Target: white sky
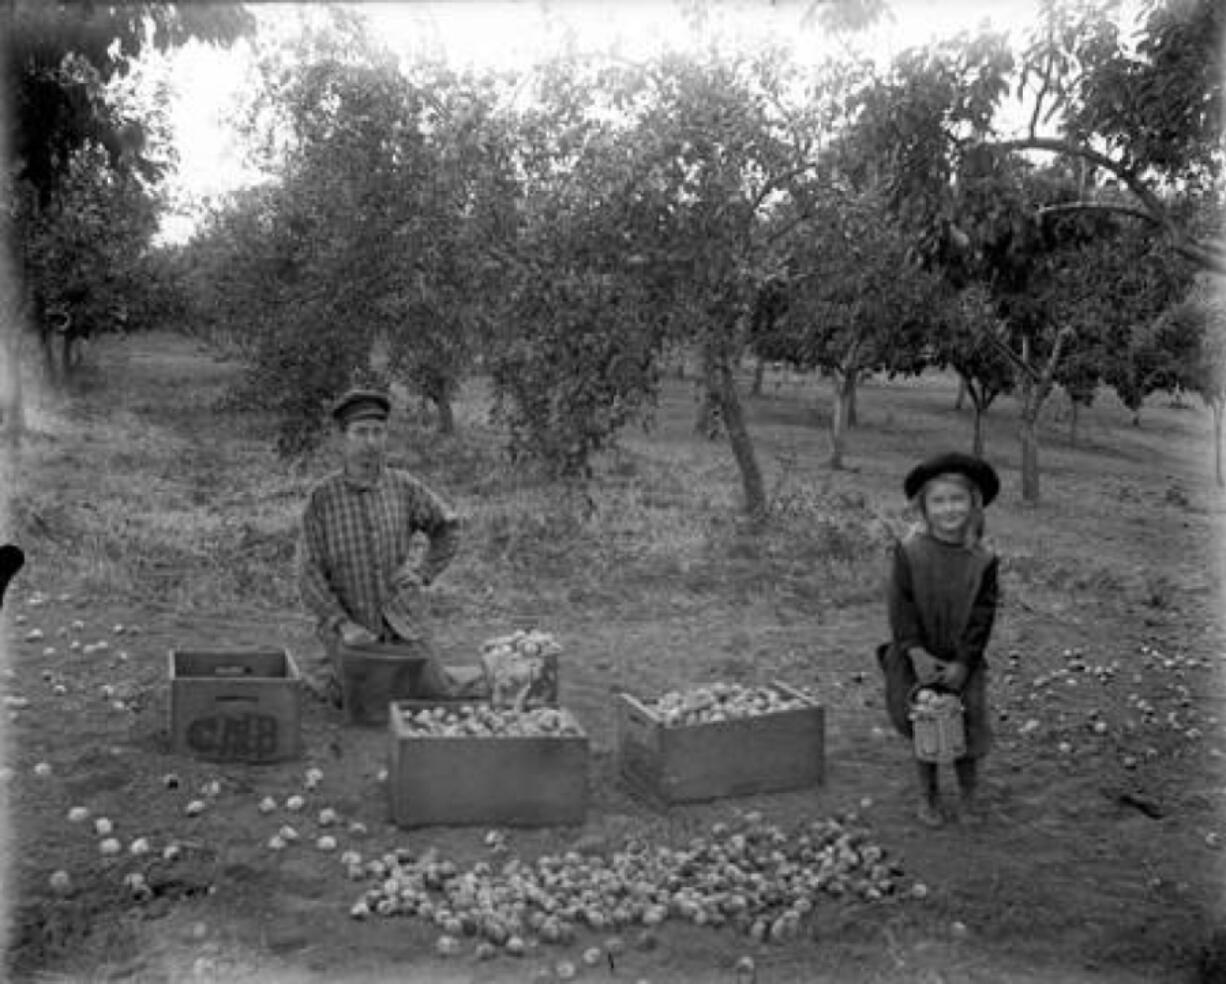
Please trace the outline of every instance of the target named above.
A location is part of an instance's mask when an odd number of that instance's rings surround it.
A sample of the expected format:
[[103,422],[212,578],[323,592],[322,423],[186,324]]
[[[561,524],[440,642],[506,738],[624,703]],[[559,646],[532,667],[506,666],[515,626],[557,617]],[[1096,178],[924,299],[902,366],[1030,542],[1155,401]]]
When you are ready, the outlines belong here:
[[[679,4],[670,0],[553,0],[449,0],[438,2],[369,3],[360,7],[376,27],[376,36],[407,56],[419,51],[442,52],[456,65],[523,66],[561,44],[560,21],[573,30],[580,49],[603,51],[613,48],[626,58],[649,57],[663,46],[681,47],[694,41]],[[179,158],[179,175],[169,183],[172,193],[194,197],[220,194],[252,179],[242,168],[242,147],[231,125],[248,81],[243,66],[251,51],[245,43],[225,52],[194,44],[175,52],[166,63],[179,97],[174,115]],[[1035,21],[1037,0],[890,0],[891,18],[852,42],[885,61],[903,49],[987,25],[994,30],[1023,30]],[[832,50],[833,41],[816,27],[802,32],[800,23],[806,0],[743,0],[734,6],[726,1],[718,6],[711,25],[724,37],[749,46],[770,39],[790,41],[797,57],[818,60]],[[250,6],[271,33],[293,21],[292,4]],[[168,238],[181,238],[191,230],[189,219],[170,219],[164,232]]]

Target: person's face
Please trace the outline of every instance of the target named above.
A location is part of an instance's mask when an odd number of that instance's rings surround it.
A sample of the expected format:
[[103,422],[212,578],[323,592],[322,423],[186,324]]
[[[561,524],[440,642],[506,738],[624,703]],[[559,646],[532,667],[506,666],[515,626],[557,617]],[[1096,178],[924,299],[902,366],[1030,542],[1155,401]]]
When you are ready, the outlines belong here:
[[383,463],[387,439],[387,426],[385,421],[371,418],[354,421],[347,426],[343,434],[345,459],[348,466],[363,471],[376,469]]
[[968,489],[957,479],[938,477],[930,482],[925,490],[923,498],[924,512],[935,535],[942,539],[956,540],[962,537],[972,509],[972,498]]

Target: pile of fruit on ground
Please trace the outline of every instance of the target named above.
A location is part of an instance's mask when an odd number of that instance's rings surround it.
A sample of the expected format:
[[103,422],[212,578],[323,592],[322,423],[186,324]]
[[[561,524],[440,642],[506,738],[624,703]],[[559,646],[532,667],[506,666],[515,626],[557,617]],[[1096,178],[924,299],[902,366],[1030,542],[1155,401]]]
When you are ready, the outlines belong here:
[[532,863],[506,855],[504,835],[491,830],[486,842],[502,857],[493,863],[480,861],[464,870],[430,850],[417,857],[404,849],[366,860],[354,851],[344,858],[350,878],[370,882],[349,911],[354,918],[409,917],[428,921],[438,928],[437,951],[446,956],[470,950],[487,959],[501,952],[518,957],[537,945],[573,943],[577,930],[649,933],[668,920],[682,920],[698,926],[728,927],[758,942],[783,942],[796,938],[821,893],[878,901],[889,897],[923,899],[928,890],[921,882],[908,882],[902,869],[872,837],[870,828],[855,813],[809,822],[787,832],[751,811],[733,823],[718,823],[680,848],[630,840],[606,857],[569,852],[542,856]]

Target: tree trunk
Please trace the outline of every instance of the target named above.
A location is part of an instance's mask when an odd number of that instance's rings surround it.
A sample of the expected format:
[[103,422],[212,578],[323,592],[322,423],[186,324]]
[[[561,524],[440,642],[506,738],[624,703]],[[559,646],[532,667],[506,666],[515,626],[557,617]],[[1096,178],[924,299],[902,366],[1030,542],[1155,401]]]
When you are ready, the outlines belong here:
[[973,405],[973,440],[972,453],[977,457],[982,457],[984,452],[983,416],[986,410],[976,401]]
[[1035,414],[1024,410],[1021,416],[1020,439],[1021,446],[1022,500],[1028,503],[1036,503],[1040,497],[1038,443]]
[[846,424],[849,429],[858,426],[858,374],[853,372],[848,375],[846,401]]
[[671,370],[676,380],[683,381],[687,378],[687,354],[686,349],[682,346],[671,347],[666,357],[667,361],[671,363]]
[[[954,404],[954,410],[963,410],[965,401],[967,397],[967,383],[965,377],[959,376],[959,385]],[[978,407],[976,411],[978,414]]]
[[716,386],[709,377],[698,389],[699,404],[694,425],[694,431],[696,435],[704,437],[709,440],[715,440],[720,436],[722,429],[720,403]]
[[59,385],[59,375],[57,369],[55,350],[55,334],[47,325],[39,325],[40,334],[39,340],[46,382],[53,387]]
[[1224,409],[1223,400],[1219,399],[1212,402],[1214,446],[1215,481],[1218,487],[1226,487],[1226,479],[1223,472],[1222,439],[1223,423],[1223,413]]
[[76,364],[76,355],[79,350],[76,346],[76,340],[72,332],[66,331],[61,335],[61,364],[62,378],[65,383],[69,382],[75,374]]
[[0,341],[0,350],[3,354],[6,379],[4,385],[7,397],[5,405],[1,408],[5,438],[11,446],[18,444],[25,431],[25,421],[22,388],[21,357],[21,324],[19,314],[14,314],[0,329],[4,334],[4,338]]
[[1077,446],[1079,435],[1079,427],[1080,405],[1077,400],[1071,398],[1070,423],[1069,437],[1071,446]]
[[1024,369],[1020,374],[1020,395],[1021,409],[1019,419],[1019,434],[1021,449],[1022,498],[1025,503],[1036,503],[1039,498],[1038,448],[1037,425],[1039,402],[1037,398],[1037,382],[1031,374],[1030,339],[1023,336],[1021,361]]
[[741,475],[744,494],[745,511],[750,518],[756,521],[766,517],[766,495],[764,482],[756,457],[754,447],[745,422],[743,410],[736,388],[735,377],[732,366],[727,358],[713,358],[708,369],[708,384],[717,403],[733,454]]
[[449,436],[455,433],[456,427],[453,403],[447,393],[442,393],[434,401],[438,416],[438,433]]
[[1030,339],[1023,336],[1022,345],[1022,363],[1026,371],[1021,372],[1020,388],[1021,408],[1019,419],[1019,435],[1021,450],[1022,498],[1025,503],[1036,503],[1039,498],[1038,444],[1037,423],[1039,404],[1037,397],[1037,383],[1031,374],[1032,369]]
[[1022,456],[1022,497],[1024,502],[1036,503],[1040,496],[1037,424],[1040,410],[1052,390],[1056,369],[1065,346],[1075,337],[1073,331],[1066,327],[1058,333],[1047,361],[1041,372],[1034,368],[1031,357],[1031,339],[1025,335],[1022,340],[1020,379],[1021,412],[1020,417],[1020,436]]
[[750,391],[751,396],[759,396],[762,394],[766,362],[764,358],[758,357],[755,363]]
[[844,468],[846,425],[849,406],[854,390],[854,380],[855,372],[849,373],[836,373],[833,406],[830,425],[831,443],[831,455],[828,466],[835,471]]

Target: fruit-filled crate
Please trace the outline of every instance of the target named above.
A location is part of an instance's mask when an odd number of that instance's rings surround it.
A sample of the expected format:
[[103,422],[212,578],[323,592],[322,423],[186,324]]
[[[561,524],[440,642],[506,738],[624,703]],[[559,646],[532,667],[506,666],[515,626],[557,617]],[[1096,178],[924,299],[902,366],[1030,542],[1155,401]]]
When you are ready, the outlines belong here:
[[390,704],[388,780],[393,821],[399,826],[498,824],[512,826],[580,825],[586,819],[590,738],[569,711],[558,707],[535,707],[520,711],[471,702],[406,700]]
[[272,647],[241,649],[172,649],[169,654],[170,719],[169,724],[172,749],[177,753],[217,762],[272,763],[298,757],[301,752],[301,679],[294,661],[286,649]]
[[629,785],[664,804],[700,801],[797,789],[824,782],[825,709],[811,696],[777,681],[764,688],[719,683],[685,692],[671,692],[654,699],[639,698],[624,692],[617,695],[618,758],[621,775]]

